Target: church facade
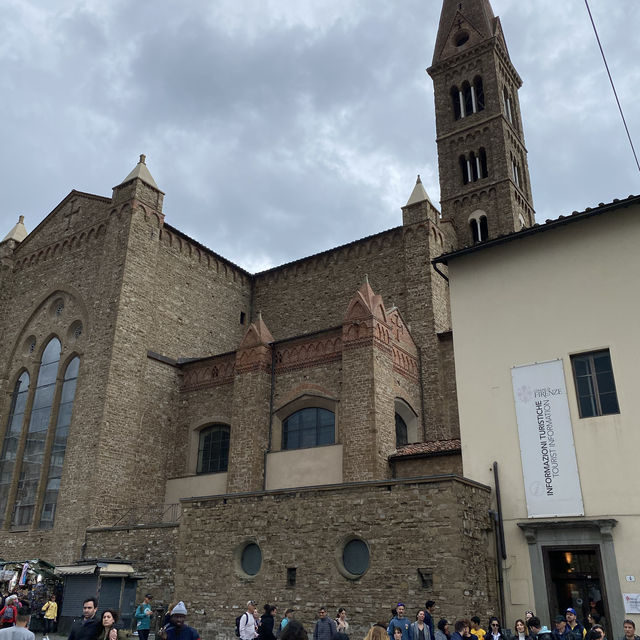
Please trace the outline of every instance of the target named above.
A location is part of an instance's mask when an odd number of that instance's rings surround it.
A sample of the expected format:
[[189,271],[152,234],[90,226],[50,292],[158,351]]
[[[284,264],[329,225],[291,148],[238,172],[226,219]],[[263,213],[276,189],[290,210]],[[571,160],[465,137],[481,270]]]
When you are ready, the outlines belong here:
[[438,212],[419,180],[402,212],[402,226],[257,274],[250,274],[165,222],[162,194],[143,158],[108,198],[73,190],[29,235],[21,219],[0,244],[0,522],[5,557],[39,557],[60,566],[106,557],[130,562],[140,577],[140,590],[153,591],[157,600],[184,599],[201,634],[229,633],[240,606],[250,598],[300,610],[298,618],[310,623],[320,605],[348,607],[355,631],[385,617],[400,596],[411,611],[433,598],[442,617],[494,614],[498,606],[490,486],[463,477],[447,281],[430,265],[442,253],[533,225],[534,217],[517,91],[522,83],[510,60],[499,20],[486,0],[444,1],[430,76],[434,80],[442,206]]

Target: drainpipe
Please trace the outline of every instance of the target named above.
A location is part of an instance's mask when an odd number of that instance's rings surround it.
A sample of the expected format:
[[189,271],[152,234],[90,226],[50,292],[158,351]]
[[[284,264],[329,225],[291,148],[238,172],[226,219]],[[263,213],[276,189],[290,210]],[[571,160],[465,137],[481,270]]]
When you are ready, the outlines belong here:
[[504,621],[505,609],[503,562],[507,558],[504,531],[500,489],[498,471],[498,464],[495,460],[493,463],[493,469],[496,497],[497,511],[490,510],[489,513],[492,519],[496,544],[497,579],[500,613],[501,620]]
[[268,445],[268,447],[264,455],[263,489],[266,490],[267,457],[272,447],[272,437],[273,415],[275,383],[276,346],[275,348],[275,342],[269,344],[272,350],[271,363],[270,395],[269,414]]

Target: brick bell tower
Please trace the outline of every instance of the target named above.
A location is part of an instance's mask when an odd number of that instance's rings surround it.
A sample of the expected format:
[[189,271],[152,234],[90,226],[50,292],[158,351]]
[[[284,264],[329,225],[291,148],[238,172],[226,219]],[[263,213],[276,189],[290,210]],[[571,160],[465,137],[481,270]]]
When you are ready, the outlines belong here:
[[489,0],[444,0],[439,25],[432,66],[427,70],[434,83],[437,141],[441,195],[442,218],[453,223],[460,247],[512,232],[535,223],[527,158],[518,95],[522,82],[510,59],[499,18],[494,16]]

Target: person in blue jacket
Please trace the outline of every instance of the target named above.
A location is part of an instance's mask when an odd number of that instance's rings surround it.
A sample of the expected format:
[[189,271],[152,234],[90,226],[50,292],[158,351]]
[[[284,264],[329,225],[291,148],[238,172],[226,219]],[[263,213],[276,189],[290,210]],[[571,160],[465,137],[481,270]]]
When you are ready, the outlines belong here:
[[137,629],[139,640],[148,640],[150,628],[151,617],[153,613],[151,606],[152,595],[148,593],[144,597],[143,601],[136,609],[134,616],[137,622]]
[[402,631],[402,640],[413,640],[411,628],[411,622],[408,618],[404,616],[405,606],[403,603],[398,603],[396,609],[396,615],[391,620],[387,629],[390,640],[394,640],[394,629],[399,627]]

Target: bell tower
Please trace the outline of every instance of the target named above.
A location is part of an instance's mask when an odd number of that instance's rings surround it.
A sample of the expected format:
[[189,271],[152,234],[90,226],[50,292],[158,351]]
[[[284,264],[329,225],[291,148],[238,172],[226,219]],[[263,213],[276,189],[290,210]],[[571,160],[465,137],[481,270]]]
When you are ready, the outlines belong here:
[[432,66],[427,70],[434,83],[437,141],[441,195],[442,218],[453,223],[460,248],[535,224],[526,150],[518,96],[522,82],[510,59],[499,18],[494,15],[489,0],[444,0],[439,25]]

